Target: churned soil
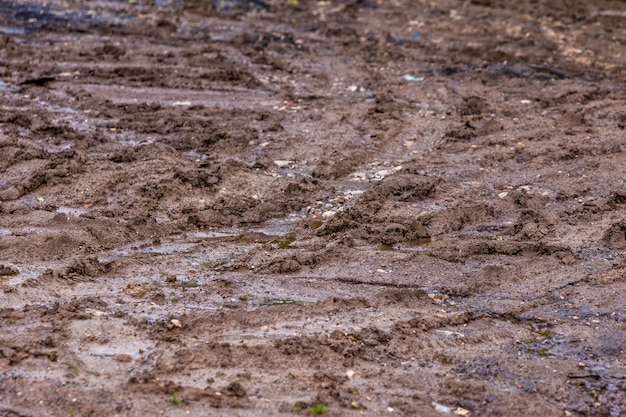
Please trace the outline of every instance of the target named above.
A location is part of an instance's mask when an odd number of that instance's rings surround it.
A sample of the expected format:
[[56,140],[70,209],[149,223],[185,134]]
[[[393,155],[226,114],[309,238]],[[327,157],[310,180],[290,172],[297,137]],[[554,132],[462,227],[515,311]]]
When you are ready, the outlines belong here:
[[324,414],[331,416],[624,416],[626,412],[626,8],[624,1],[534,0],[63,0],[1,0],[0,9],[0,416],[263,416]]

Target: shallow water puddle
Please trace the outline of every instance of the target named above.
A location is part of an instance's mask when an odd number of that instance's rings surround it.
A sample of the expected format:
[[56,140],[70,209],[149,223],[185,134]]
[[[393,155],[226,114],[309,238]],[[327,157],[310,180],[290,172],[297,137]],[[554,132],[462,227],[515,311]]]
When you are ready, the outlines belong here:
[[435,238],[431,237],[426,238],[421,238],[416,241],[399,243],[391,245],[380,245],[378,249],[385,251],[414,252],[430,251],[431,250],[444,247],[450,243],[451,239],[449,238],[437,237]]
[[58,207],[57,210],[58,213],[64,214],[67,216],[78,217],[88,212],[87,211],[86,209],[79,208],[65,207]]
[[[302,219],[298,216],[291,216],[285,219],[272,220],[253,227],[202,231],[198,231],[156,244],[151,241],[139,241],[119,249],[113,250],[99,257],[101,262],[109,262],[138,254],[170,255],[184,253],[189,253],[195,257],[194,264],[199,267],[203,263],[223,262],[225,257],[232,261],[230,255],[222,253],[217,259],[213,254],[207,254],[202,250],[190,251],[191,248],[200,244],[209,244],[232,243],[235,250],[243,245],[277,242],[280,247],[287,247],[296,240],[298,222]],[[82,210],[64,207],[57,210],[61,213],[69,215],[80,215]]]
[[137,247],[136,244],[122,249],[114,250],[101,258],[102,261],[107,262],[113,261],[118,259],[136,254],[154,254],[169,255],[177,253],[186,253],[190,248],[196,244],[195,242],[164,242],[158,245],[142,247],[142,246]]
[[298,224],[302,219],[298,216],[291,216],[286,218],[270,220],[266,222],[258,227],[252,227],[249,229],[251,232],[258,233],[269,236],[284,236],[292,232],[296,229]]
[[0,33],[2,33],[6,35],[22,35],[26,34],[26,29],[18,27],[14,27],[2,25],[0,25]]
[[227,96],[221,91],[207,91],[187,90],[168,88],[153,88],[149,87],[141,88],[122,86],[116,86],[96,84],[82,84],[83,89],[93,95],[104,98],[116,104],[153,103],[157,103],[166,106],[174,106],[178,103],[185,102],[191,105],[200,105],[209,107],[257,109],[261,107],[271,108],[275,103],[267,94],[249,90],[232,90]]

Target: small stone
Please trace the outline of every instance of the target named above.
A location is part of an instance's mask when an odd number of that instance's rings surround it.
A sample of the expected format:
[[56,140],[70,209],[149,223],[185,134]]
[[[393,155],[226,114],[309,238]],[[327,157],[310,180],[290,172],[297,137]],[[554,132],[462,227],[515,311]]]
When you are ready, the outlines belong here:
[[129,283],[126,288],[130,296],[134,298],[140,298],[144,296],[147,292],[147,290],[143,287],[141,283]]
[[498,197],[503,199],[507,197],[508,196],[508,192],[502,192],[498,194]]
[[178,328],[182,328],[182,323],[177,319],[172,319],[170,322],[173,326]]
[[130,362],[133,360],[131,356],[127,354],[115,354],[113,357],[114,360],[120,362]]
[[454,413],[455,415],[466,416],[470,414],[470,411],[466,409],[459,407],[455,409]]
[[177,280],[177,278],[175,274],[168,274],[165,279],[166,282],[171,283],[175,283]]
[[351,404],[351,408],[355,409],[359,409],[362,408],[361,404],[356,401],[352,401]]
[[353,370],[350,370],[346,371],[346,373],[347,376],[350,380],[354,377],[355,373]]
[[354,85],[351,85],[347,87],[347,90],[351,92],[356,92],[358,90],[358,86]]

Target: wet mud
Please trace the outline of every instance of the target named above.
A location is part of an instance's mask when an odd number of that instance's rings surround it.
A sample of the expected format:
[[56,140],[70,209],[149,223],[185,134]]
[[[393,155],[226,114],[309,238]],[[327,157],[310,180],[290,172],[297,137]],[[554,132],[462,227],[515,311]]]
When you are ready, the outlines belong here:
[[19,0],[0,3],[0,416],[299,415],[622,416],[626,411],[626,5],[623,1],[383,0],[348,1],[196,0],[31,2]]

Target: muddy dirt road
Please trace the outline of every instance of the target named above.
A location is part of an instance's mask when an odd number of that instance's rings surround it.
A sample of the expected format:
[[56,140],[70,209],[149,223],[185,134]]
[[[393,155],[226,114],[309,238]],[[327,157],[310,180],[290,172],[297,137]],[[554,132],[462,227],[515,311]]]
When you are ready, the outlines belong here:
[[626,414],[626,5],[621,1],[406,0],[292,1],[285,0],[25,1],[0,1],[0,416],[267,416],[284,415],[377,416],[621,416]]

